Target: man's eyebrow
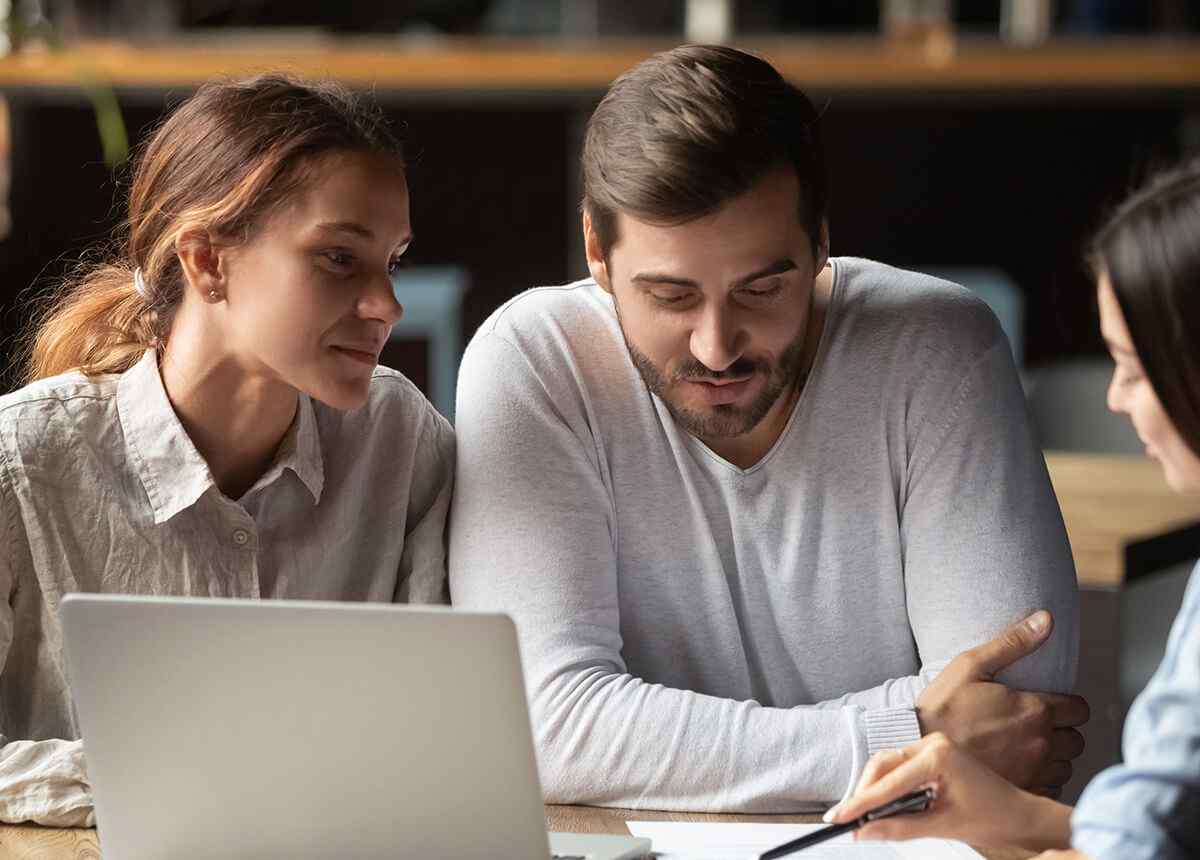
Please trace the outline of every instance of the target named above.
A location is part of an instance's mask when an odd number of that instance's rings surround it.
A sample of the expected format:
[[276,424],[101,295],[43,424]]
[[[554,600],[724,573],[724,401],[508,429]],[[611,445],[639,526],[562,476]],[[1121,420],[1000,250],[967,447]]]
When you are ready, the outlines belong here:
[[634,275],[631,279],[632,282],[661,284],[671,284],[686,287],[699,287],[698,283],[693,280],[670,275],[652,272],[643,272]]
[[[782,258],[765,267],[740,278],[734,284],[734,288],[740,288],[762,278],[780,274],[795,270],[797,266],[791,258]],[[695,288],[699,286],[697,282],[693,280],[662,273],[648,272],[643,272],[635,275],[630,279],[634,282],[677,285],[678,286]]]
[[797,267],[794,261],[789,258],[781,258],[762,269],[741,278],[734,285],[734,289],[742,287],[762,278],[785,273],[796,269]]

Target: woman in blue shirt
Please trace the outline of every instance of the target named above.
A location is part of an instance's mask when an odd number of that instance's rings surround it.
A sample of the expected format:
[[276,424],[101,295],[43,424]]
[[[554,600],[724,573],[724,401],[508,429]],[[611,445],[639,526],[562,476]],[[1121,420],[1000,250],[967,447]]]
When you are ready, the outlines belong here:
[[[1127,860],[1200,858],[1200,564],[1194,572],[1160,667],[1129,713],[1123,737],[1124,762],[1101,773],[1087,788],[1076,809],[1017,789],[936,733],[905,749],[881,753],[869,763],[854,794],[827,815],[828,820],[842,823],[918,787],[934,785],[938,796],[930,811],[871,824],[858,832],[862,839],[903,839],[931,836],[958,838],[979,844],[1018,844],[1037,851],[1050,849],[1040,860]],[[1108,408],[1128,416],[1151,457],[1159,462],[1171,487],[1181,493],[1200,493],[1200,163],[1200,158],[1158,175],[1121,205],[1096,236],[1089,256],[1096,278],[1102,335],[1117,365],[1108,393]]]

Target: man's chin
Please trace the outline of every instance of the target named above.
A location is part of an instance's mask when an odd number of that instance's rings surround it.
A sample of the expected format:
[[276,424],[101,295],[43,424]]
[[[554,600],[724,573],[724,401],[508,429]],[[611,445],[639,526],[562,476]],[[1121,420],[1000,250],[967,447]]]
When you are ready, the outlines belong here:
[[672,387],[663,398],[677,423],[693,435],[706,440],[730,439],[748,434],[762,423],[783,394],[785,389],[782,385],[772,385],[769,380],[757,376],[743,399],[730,403],[712,403],[710,398],[700,398],[684,396],[690,386],[686,383]]
[[667,400],[668,408],[679,425],[692,435],[705,439],[727,439],[740,436],[751,431],[761,419],[755,419],[748,408],[726,405],[686,405]]

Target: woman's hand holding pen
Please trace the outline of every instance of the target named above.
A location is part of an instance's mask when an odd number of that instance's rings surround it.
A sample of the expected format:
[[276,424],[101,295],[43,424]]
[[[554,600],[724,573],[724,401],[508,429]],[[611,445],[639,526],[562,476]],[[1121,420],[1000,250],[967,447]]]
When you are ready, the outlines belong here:
[[924,786],[933,786],[938,794],[929,811],[869,823],[856,832],[856,838],[869,840],[937,837],[957,839],[977,845],[1020,845],[1034,851],[1068,845],[1070,808],[1051,800],[1022,791],[963,751],[945,736],[937,732],[908,747],[877,754],[868,763],[853,796],[829,811],[825,820],[839,824]]

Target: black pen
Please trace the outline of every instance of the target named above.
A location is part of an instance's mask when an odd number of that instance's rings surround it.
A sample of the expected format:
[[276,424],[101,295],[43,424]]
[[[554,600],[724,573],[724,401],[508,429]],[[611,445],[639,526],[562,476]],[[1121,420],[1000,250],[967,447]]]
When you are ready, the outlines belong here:
[[872,821],[888,818],[896,815],[926,811],[936,797],[933,788],[925,788],[906,795],[896,800],[869,811],[855,819],[844,823],[832,825],[776,847],[760,855],[758,860],[773,860],[820,843],[857,829]]

